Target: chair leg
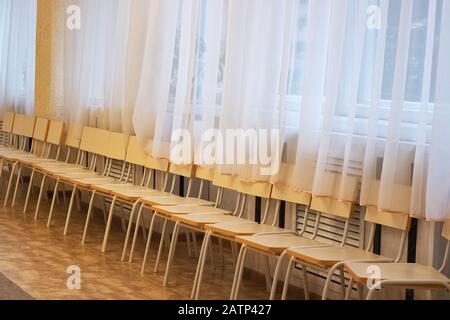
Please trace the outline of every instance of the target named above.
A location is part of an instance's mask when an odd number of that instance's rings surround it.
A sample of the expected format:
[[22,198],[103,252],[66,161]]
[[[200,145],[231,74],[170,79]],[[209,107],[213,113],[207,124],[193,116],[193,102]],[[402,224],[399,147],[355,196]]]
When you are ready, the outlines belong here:
[[270,300],[274,300],[276,295],[277,285],[278,287],[278,281],[282,263],[284,258],[286,254],[287,253],[283,252],[278,259],[274,273],[274,275],[272,281],[271,291],[270,296]]
[[177,222],[174,228],[171,241],[168,258],[166,265],[166,269],[165,274],[163,285],[165,287],[167,286],[174,257],[176,249],[178,238],[180,226],[180,222]]
[[108,216],[107,215],[106,200],[107,199],[103,198],[103,204],[102,208],[104,220],[105,225],[107,224],[107,220]]
[[191,293],[191,297],[189,298],[193,299],[195,298],[198,284],[198,282],[200,271],[202,267],[204,255],[205,247],[207,238],[205,234],[200,251],[195,275],[194,280],[193,287]]
[[16,181],[16,183],[15,187],[12,201],[12,205],[10,205],[14,208],[15,207],[16,197],[18,192],[18,188],[20,183],[20,181],[22,170],[22,166],[19,166],[19,169]]
[[59,184],[60,180],[58,179],[57,181],[56,179],[54,191],[53,195],[50,209],[47,222],[47,228],[50,228],[51,224],[51,222],[53,214],[55,202],[55,200],[57,197],[57,191]]
[[167,224],[168,220],[166,219],[164,219],[163,227],[162,232],[161,238],[158,251],[156,262],[155,261],[154,273],[156,273],[158,272],[159,264],[162,253],[163,248],[165,239],[167,234]]
[[269,294],[271,291],[271,282],[272,284],[270,270],[269,257],[266,255],[263,256],[264,262],[264,266],[266,285],[266,290]]
[[139,207],[140,203],[139,201],[136,201],[133,206],[130,215],[128,225],[126,232],[125,240],[123,249],[122,254],[121,261],[123,262],[125,258],[129,240],[133,223],[135,211]]
[[201,283],[203,278],[206,261],[207,254],[210,240],[211,238],[211,233],[210,231],[206,233],[204,241],[206,241],[204,243],[205,245],[203,253],[203,261],[202,261],[198,277],[198,281],[195,296],[195,300],[198,300],[199,295],[201,286]]
[[8,201],[11,188],[14,175],[15,170],[18,164],[19,163],[14,163],[13,167],[12,167],[9,179],[6,195],[4,201],[4,207],[6,207]]
[[116,195],[112,200],[110,209],[106,226],[104,237],[102,245],[101,251],[103,254],[106,250],[106,248],[109,236],[114,211],[114,207],[117,199]]
[[35,173],[35,170],[33,169],[31,174],[28,188],[25,202],[23,212],[23,214],[25,214],[27,210],[28,205],[31,192],[33,184],[34,177]]
[[125,215],[125,209],[123,204],[121,201],[120,205],[121,213],[120,217],[121,221],[122,232],[126,232],[125,217],[124,219]]
[[196,257],[197,256],[199,251],[198,250],[197,240],[196,233],[194,230],[191,234],[192,234],[193,249],[194,257]]
[[65,185],[63,183],[62,187],[63,195],[63,202],[65,206],[67,204],[67,200],[66,193]]
[[81,212],[81,190],[77,190],[75,195],[76,197],[76,201],[77,211]]
[[225,259],[223,247],[223,239],[219,238],[219,252],[221,259],[221,266],[223,267],[225,264]]
[[282,300],[286,300],[288,292],[290,279],[294,261],[295,261],[295,257],[291,257],[288,263],[288,264],[284,281],[284,282],[281,301]]
[[36,208],[35,213],[34,219],[36,220],[38,219],[38,215],[43,194],[44,190],[44,186],[46,181],[46,175],[44,174],[42,178],[42,180],[39,193],[37,204]]
[[[135,230],[133,237],[132,245],[130,250],[129,263],[131,263],[132,262],[135,246],[139,232],[139,224],[141,219],[142,213],[143,215],[144,206],[142,205],[138,213]],[[148,237],[147,239],[146,243],[148,241]]]
[[342,296],[345,300],[346,292],[346,288],[344,272],[344,265],[342,264],[343,265],[339,268],[341,283]]
[[[244,243],[241,247],[239,254],[237,258],[237,261],[233,280],[232,285],[230,296],[230,300],[233,300],[236,295],[236,291],[240,290],[240,288],[237,288],[237,281],[242,268],[245,264],[246,250],[243,249],[247,247]],[[241,261],[245,261],[242,264]]]
[[187,230],[185,230],[185,234],[187,247],[188,255],[189,258],[194,258],[193,253],[191,249],[191,236],[189,231]]
[[348,285],[347,291],[345,296],[345,300],[349,300],[351,298],[354,281],[354,279],[355,278],[351,277]]
[[[149,251],[150,249],[151,242],[154,224],[156,218],[156,214],[155,213],[152,217],[149,229],[148,234],[144,255],[144,258],[142,264],[141,270],[141,274],[144,274]],[[130,257],[130,261],[131,263],[132,256],[131,254]],[[133,242],[133,246],[134,248],[134,244]]]
[[[74,185],[72,194],[66,218],[66,221],[64,229],[64,235],[65,237],[68,233],[68,230],[70,222],[71,215],[73,210],[74,201],[77,196],[77,187],[78,186]],[[57,194],[57,192],[54,193]]]
[[308,275],[307,267],[306,265],[302,265],[302,273],[303,277],[304,287],[305,300],[310,300],[309,288]]
[[92,193],[90,201],[86,219],[83,235],[82,240],[82,246],[83,244],[84,246],[87,235],[87,233],[88,229],[92,214],[93,209],[93,205],[96,194],[96,193],[95,189]]
[[243,271],[244,273],[245,265],[244,263],[245,261],[244,257],[245,258],[248,248],[247,250],[247,246],[242,246],[241,250],[242,252],[242,257],[238,264],[236,265],[239,265],[239,272],[237,276],[236,282],[236,286],[233,298],[232,300],[237,300],[241,285],[243,276]]

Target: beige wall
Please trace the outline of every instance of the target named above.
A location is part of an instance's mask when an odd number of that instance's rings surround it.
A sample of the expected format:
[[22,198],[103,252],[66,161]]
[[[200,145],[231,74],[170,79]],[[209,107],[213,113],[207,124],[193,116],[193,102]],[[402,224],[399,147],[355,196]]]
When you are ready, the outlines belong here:
[[61,116],[61,111],[63,92],[63,62],[64,30],[64,12],[65,0],[37,0],[37,27],[36,50],[36,72],[35,115],[53,118],[57,118]]

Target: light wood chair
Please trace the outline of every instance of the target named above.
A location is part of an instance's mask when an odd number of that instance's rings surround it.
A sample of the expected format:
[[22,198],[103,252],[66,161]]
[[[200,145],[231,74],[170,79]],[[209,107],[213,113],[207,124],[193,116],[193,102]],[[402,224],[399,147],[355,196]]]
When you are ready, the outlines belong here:
[[[200,254],[194,285],[201,281],[201,274],[204,266],[205,256],[213,249],[209,245],[211,242],[211,231],[207,229],[209,225],[218,224],[236,223],[239,224],[249,224],[256,225],[252,221],[243,218],[245,211],[245,206],[249,196],[260,197],[269,200],[271,191],[271,183],[259,182],[251,183],[243,181],[231,176],[220,174],[215,175],[214,184],[220,187],[217,199],[217,208],[221,204],[224,190],[229,189],[234,191],[238,194],[235,207],[234,212],[225,211],[217,211],[204,210],[201,212],[194,208],[169,208],[162,206],[153,206],[154,210],[159,213],[167,215],[167,220],[175,222],[175,227],[172,236],[164,281],[164,286],[167,286],[179,233],[180,228],[188,229],[195,232],[200,232],[205,234]],[[222,252],[222,239],[230,240],[229,237],[218,237],[221,250]],[[232,250],[234,258],[236,257],[236,248],[232,245]],[[266,205],[265,216],[267,212],[269,204]]]
[[[216,203],[201,198],[204,187],[206,181],[212,182],[213,176],[212,171],[208,169],[197,169],[192,165],[179,165],[171,163],[169,169],[169,173],[172,174],[172,181],[170,189],[171,194],[174,190],[176,176],[180,176],[189,179],[186,197],[175,196],[165,197],[151,196],[140,199],[142,205],[139,211],[137,218],[136,227],[130,252],[129,263],[133,258],[134,250],[137,239],[138,227],[145,209],[152,214],[148,233],[142,266],[141,273],[145,273],[146,264],[150,248],[156,218],[163,219],[163,229],[155,266],[155,272],[157,271],[162,251],[163,241],[167,236],[167,225],[169,221],[166,215],[153,209],[158,206],[169,207],[176,206],[180,208],[187,207],[209,207],[198,209],[201,211],[205,210],[218,212],[218,210],[213,208]],[[200,179],[200,187],[197,196],[194,195],[192,184],[194,179]],[[127,248],[128,235],[124,247],[123,259]],[[167,175],[165,185],[167,185]],[[190,246],[188,248],[190,254]],[[189,242],[189,235],[187,239]]]
[[[104,165],[103,171],[97,173],[98,167],[98,158],[102,157],[105,159],[120,158],[116,160],[124,160],[127,143],[128,135],[124,134],[114,134],[109,131],[95,128],[84,127],[80,145],[81,154],[79,164],[81,168],[77,167],[69,168],[65,167],[52,169],[50,175],[56,180],[55,185],[52,202],[48,216],[47,227],[50,227],[55,203],[60,185],[67,185],[72,187],[72,192],[67,213],[64,231],[64,235],[67,235],[72,211],[76,196],[78,198],[77,204],[80,209],[78,190],[91,191],[90,187],[92,184],[109,183],[116,181],[116,179],[108,176],[108,166]],[[81,164],[84,163],[84,159],[88,160],[89,153],[91,156],[88,167],[82,167]]]
[[0,150],[11,148],[12,140],[12,133],[15,115],[15,113],[11,112],[5,112],[2,124],[1,132],[3,132],[3,138],[0,145]]
[[35,165],[43,163],[56,162],[60,155],[61,151],[61,146],[64,135],[65,125],[62,121],[50,120],[47,136],[45,141],[41,147],[42,152],[39,158],[25,159],[20,160],[23,166],[24,166],[31,170],[30,179],[24,206],[23,211],[24,215],[26,213],[31,192],[33,185],[35,175],[37,171]]
[[18,114],[7,113],[5,118],[4,129],[6,134],[6,138],[7,142],[4,148],[0,149],[0,158],[13,154],[30,152],[26,150],[28,143],[28,139],[32,138],[34,131],[36,117]]
[[[443,228],[441,236],[447,240],[446,248],[442,264],[438,270],[430,266],[427,266],[416,263],[385,263],[363,262],[346,262],[344,265],[345,270],[350,276],[350,281],[345,299],[351,298],[352,286],[355,281],[361,289],[367,285],[369,290],[366,299],[371,300],[376,290],[387,287],[396,287],[425,290],[433,290],[444,289],[450,292],[450,280],[442,273],[447,265],[450,251],[450,222],[445,222]],[[379,274],[379,278],[375,280],[373,270],[378,270]]]
[[[64,169],[68,170],[86,172],[87,169],[81,165],[81,153],[80,146],[83,127],[73,123],[68,126],[67,132],[63,138],[64,142],[63,144],[58,144],[58,133],[50,134],[53,131],[49,131],[50,145],[57,145],[58,147],[55,157],[32,163],[34,173],[33,178],[37,176],[42,176],[39,193],[35,210],[34,219],[37,220],[43,196],[47,189],[46,187],[48,182],[55,181],[54,173]],[[32,184],[30,182],[27,198],[28,198],[32,188]],[[63,194],[64,202],[66,202],[65,190],[63,184]],[[64,158],[62,150],[64,146],[65,156]],[[27,204],[24,208],[24,214],[27,209]],[[75,162],[71,162],[72,158],[76,158]]]
[[[40,138],[41,130],[36,130],[36,137],[35,132],[36,117],[17,114],[14,117],[14,121],[12,131],[12,145],[16,148],[9,148],[1,150],[0,155],[2,169],[5,163],[8,165],[10,174],[7,190],[4,201],[5,208],[7,205],[16,169],[21,172],[22,168],[17,158],[28,156],[36,156],[33,145],[36,145],[36,141]],[[45,127],[41,128],[43,129],[44,141],[48,124],[48,120],[44,119],[39,119],[45,123]],[[28,141],[30,139],[32,140],[32,147],[27,151]],[[18,174],[18,181],[19,183],[20,174]],[[13,201],[15,203],[15,195]]]
[[[399,262],[403,254],[410,225],[411,218],[407,215],[395,214],[384,212],[380,212],[373,208],[367,208],[364,220],[371,225],[369,240],[365,250],[349,246],[343,245],[339,247],[300,248],[288,248],[284,255],[290,259],[287,272],[284,292],[286,292],[292,268],[295,262],[299,262],[304,269],[311,268],[316,270],[329,272],[328,273],[323,292],[323,299],[326,299],[329,287],[336,272],[339,272],[341,280],[340,279],[343,298],[346,294],[346,288],[344,268],[345,262],[352,261],[389,262],[393,261]],[[401,231],[401,237],[396,258],[385,257],[372,252],[376,225],[379,225]],[[318,199],[326,204],[331,199]]]
[[[4,167],[5,163],[3,159],[2,153],[7,152],[13,150],[13,133],[12,133],[14,125],[15,113],[11,112],[6,112],[3,119],[2,126],[3,138],[1,142],[0,149],[0,182],[3,175]],[[11,170],[11,165],[8,163],[6,163],[10,172]]]
[[[107,222],[101,251],[105,253],[107,244],[115,206],[118,202],[120,204],[122,216],[123,228],[127,230],[127,236],[129,228],[125,227],[124,212],[124,204],[128,204],[132,206],[129,219],[134,219],[135,211],[139,209],[140,204],[139,200],[144,197],[152,195],[155,196],[170,196],[170,193],[152,187],[151,184],[155,185],[157,172],[163,173],[166,177],[169,164],[166,159],[157,159],[149,155],[147,155],[135,136],[131,136],[129,141],[125,159],[125,163],[128,168],[125,180],[121,183],[109,184],[103,185],[99,184],[95,184],[90,187],[95,191],[92,194],[90,208],[86,219],[85,230],[83,237],[83,245],[84,243],[92,210],[93,196],[100,195],[111,200],[110,210],[107,218]],[[131,169],[133,172],[133,177],[136,177],[137,169],[138,166],[143,168],[142,178],[139,185],[128,183]]]
[[[14,165],[18,167],[18,171],[13,198],[12,203],[12,207],[14,207],[19,183],[23,169],[31,171],[29,185],[24,208],[24,214],[26,211],[27,206],[35,172],[33,165],[39,163],[43,163],[49,161],[51,157],[52,147],[57,146],[56,157],[59,157],[61,139],[62,139],[64,127],[64,123],[57,121],[50,120],[42,118],[36,118],[36,122],[31,146],[30,153],[24,154],[17,154],[9,157],[11,161],[14,161]],[[11,183],[12,175],[10,181],[5,199],[5,203],[7,202],[12,185]]]
[[[10,167],[11,167],[9,180],[4,201],[5,208],[7,205],[16,170],[17,168],[17,181],[16,186],[18,185],[22,171],[21,160],[24,159],[29,159],[38,158],[36,150],[39,142],[44,142],[46,138],[48,127],[48,119],[30,117],[32,116],[16,115],[12,133],[13,132],[16,136],[18,140],[17,149],[4,150],[1,154],[2,161],[9,163]],[[27,140],[29,137],[32,141],[30,150],[26,152]],[[13,198],[13,207],[15,202],[17,186]],[[30,126],[31,130],[27,128],[24,126]]]
[[[273,193],[272,197],[276,199],[304,205],[310,200],[311,204],[306,207],[302,230],[298,233],[294,231],[288,231],[284,234],[280,234],[264,233],[251,236],[239,236],[235,239],[238,243],[242,244],[240,253],[239,262],[236,267],[234,281],[230,299],[237,299],[240,289],[243,273],[245,266],[245,260],[248,250],[255,251],[270,257],[271,256],[278,259],[270,289],[270,298],[274,299],[276,292],[279,275],[280,275],[282,262],[286,256],[288,249],[292,247],[299,248],[316,248],[329,247],[334,244],[338,244],[342,247],[346,243],[349,231],[350,221],[353,212],[354,204],[350,202],[343,202],[330,199],[311,197],[307,193],[294,191],[281,185],[275,184],[273,188]],[[322,227],[327,225],[328,217],[342,221],[344,225],[342,234],[331,241],[326,237],[321,235],[319,231]],[[306,232],[311,214],[310,210],[316,211],[316,217],[311,235],[307,236]],[[309,299],[306,268],[303,267],[303,281],[305,288],[305,297]],[[285,297],[287,292],[287,286],[283,291],[283,297]],[[286,279],[289,277],[290,272],[288,268]]]

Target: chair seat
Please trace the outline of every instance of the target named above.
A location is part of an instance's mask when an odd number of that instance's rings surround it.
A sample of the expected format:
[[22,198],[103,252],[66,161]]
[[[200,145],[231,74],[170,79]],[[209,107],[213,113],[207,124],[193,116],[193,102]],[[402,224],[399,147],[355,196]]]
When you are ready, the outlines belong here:
[[258,233],[277,232],[283,232],[287,230],[284,229],[264,224],[259,224],[255,222],[248,220],[248,222],[239,223],[227,222],[210,225],[206,226],[205,228],[214,232],[214,233],[229,237],[233,237],[245,235],[253,235]]
[[129,201],[136,201],[142,198],[150,196],[166,196],[167,194],[166,192],[150,189],[140,189],[142,190],[137,189],[135,190],[123,189],[121,190],[119,189],[112,192],[112,195],[122,200]]
[[108,177],[103,176],[95,173],[90,172],[92,173],[86,172],[87,173],[81,172],[83,173],[64,174],[58,175],[58,178],[68,183],[75,184],[82,187],[89,187],[94,184],[98,185],[99,184],[103,183],[108,184],[115,180],[115,179]]
[[5,157],[7,160],[17,162],[25,162],[32,161],[38,159],[42,159],[34,154],[33,154],[26,152],[22,152],[20,153],[13,153],[6,156]]
[[30,153],[28,152],[10,149],[8,150],[1,150],[0,153],[0,158],[1,158],[5,161],[15,161],[15,157],[18,157],[26,155],[30,155]]
[[245,244],[249,247],[267,253],[271,254],[278,255],[282,253],[289,248],[296,247],[328,246],[328,245],[316,240],[314,240],[294,234],[281,234],[259,235],[256,235],[249,236],[240,236],[236,237],[235,241],[242,244]]
[[200,229],[205,229],[205,226],[218,223],[233,222],[245,222],[246,219],[244,219],[234,216],[226,214],[172,214],[171,218],[181,223]]
[[326,247],[324,248],[292,248],[287,250],[287,255],[292,256],[300,260],[322,267],[329,268],[340,262],[356,260],[392,261],[392,259],[368,252],[357,248],[349,247]]
[[365,283],[369,278],[373,278],[373,266],[375,265],[380,271],[380,280],[408,280],[412,281],[419,280],[437,281],[450,283],[450,279],[445,276],[437,270],[432,267],[419,264],[409,263],[380,263],[376,264],[372,263],[367,263],[349,262],[345,264],[345,269],[354,279],[356,281],[360,283]]
[[85,167],[79,165],[73,164],[55,162],[53,163],[38,163],[32,166],[38,170],[52,175],[65,173],[78,172],[92,172],[92,171]]
[[209,206],[187,205],[181,205],[177,206],[154,206],[151,208],[160,214],[170,217],[174,215],[201,214],[231,214],[231,212],[227,210],[213,207]]
[[154,206],[160,205],[163,206],[186,205],[214,206],[214,203],[206,200],[195,198],[186,198],[178,196],[173,195],[165,197],[157,196],[151,196],[142,198],[141,200],[145,205]]
[[[94,189],[98,191],[103,193],[112,194],[113,192],[130,191],[151,191],[152,189],[145,187],[128,183],[124,183],[126,182],[116,180],[116,181],[109,184],[95,184],[91,186]],[[165,193],[166,195],[170,195],[169,193]]]

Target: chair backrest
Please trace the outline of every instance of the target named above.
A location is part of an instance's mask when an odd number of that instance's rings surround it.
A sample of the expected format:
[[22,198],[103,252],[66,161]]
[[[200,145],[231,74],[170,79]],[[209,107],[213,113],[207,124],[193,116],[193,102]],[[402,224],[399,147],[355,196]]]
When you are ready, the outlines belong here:
[[130,136],[127,149],[125,161],[129,163],[141,166],[146,166],[148,161],[148,156],[145,151],[143,147],[140,144],[136,136]]
[[84,127],[81,139],[80,148],[83,151],[98,155],[107,157],[109,149],[109,142],[110,132],[106,130],[96,128],[88,127]]
[[22,131],[24,127],[25,123],[24,124],[25,119],[25,115],[21,114],[16,114],[14,120],[13,126],[12,133],[16,135],[22,135],[23,132]]
[[195,172],[194,176],[195,178],[203,180],[212,182],[214,179],[214,172],[215,172],[214,168],[210,167],[206,167],[196,166],[195,168]]
[[49,126],[49,122],[51,122],[47,119],[38,117],[36,120],[33,136],[33,139],[38,140],[42,142],[46,142]]
[[393,213],[389,212],[381,211],[374,207],[367,207],[365,215],[365,221],[368,222],[385,226],[407,232],[409,231],[411,223],[411,218],[409,215],[400,213]]
[[124,133],[121,133],[109,132],[109,141],[108,148],[107,157],[112,159],[124,161],[126,158],[126,154],[128,146],[129,139],[129,135]]
[[353,202],[341,201],[327,197],[320,197],[312,196],[310,208],[313,210],[342,218],[347,219],[351,218],[353,212],[354,204]]
[[36,124],[36,117],[32,116],[24,116],[23,121],[23,126],[24,126],[21,131],[22,134],[21,135],[28,138],[33,138],[34,129]]
[[47,142],[54,145],[61,145],[64,134],[64,126],[65,128],[64,122],[53,120],[51,120],[50,123],[47,135]]
[[297,191],[290,187],[286,185],[285,181],[291,181],[294,176],[294,165],[290,164],[282,163],[280,166],[278,174],[278,178],[280,182],[273,183],[271,198],[277,200],[299,204],[309,206],[311,202],[311,194],[307,192]]
[[3,119],[2,130],[3,132],[10,133],[12,132],[14,123],[15,115],[15,113],[11,112],[6,112]]
[[272,189],[271,198],[277,200],[298,204],[309,206],[311,203],[311,198],[312,198],[310,193],[300,191],[296,191],[291,188],[280,183],[278,183],[273,185]]
[[76,149],[80,148],[82,134],[83,132],[83,126],[76,124],[73,123],[69,125],[69,126],[65,141],[65,145]]
[[442,236],[449,241],[450,241],[450,221],[447,221],[446,223],[445,221],[442,232]]
[[170,163],[169,168],[169,173],[176,175],[181,176],[188,178],[191,178],[193,175],[194,170],[194,166],[192,165],[180,165],[172,163]]
[[216,170],[215,174],[214,175],[213,185],[217,187],[226,189],[230,189],[234,190],[236,188],[237,180],[235,176],[221,173]]
[[269,199],[271,195],[272,185],[268,182],[257,182],[247,181],[239,179],[237,179],[235,190],[239,192],[244,194],[262,198]]

